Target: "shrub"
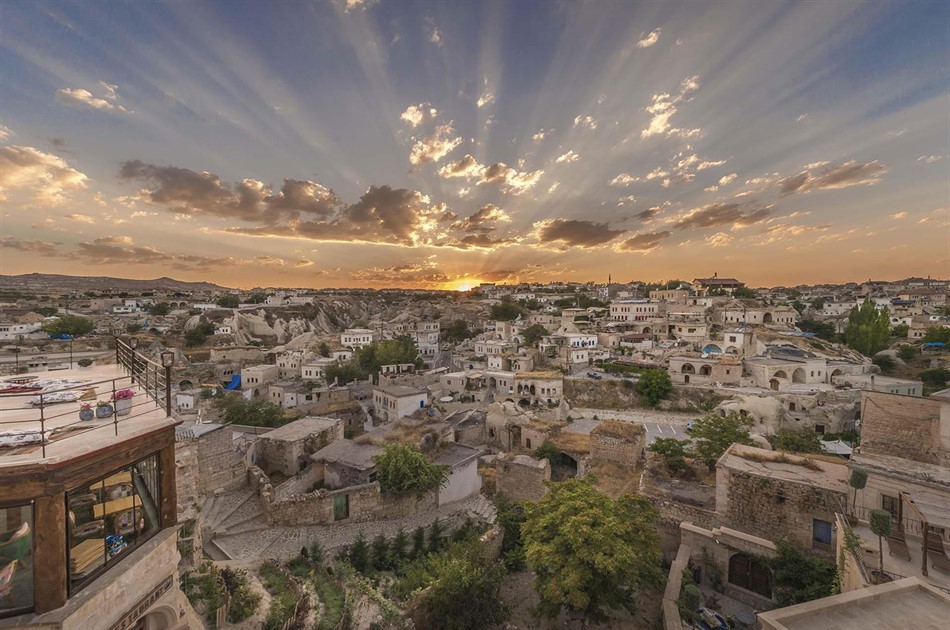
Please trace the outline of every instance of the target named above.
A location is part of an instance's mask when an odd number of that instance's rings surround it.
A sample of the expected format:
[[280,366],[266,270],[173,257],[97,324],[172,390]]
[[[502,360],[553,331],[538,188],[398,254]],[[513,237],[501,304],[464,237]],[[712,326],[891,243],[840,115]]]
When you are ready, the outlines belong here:
[[88,367],[92,365],[93,365],[93,360],[88,358],[78,359],[77,363],[79,367]]
[[896,365],[894,359],[888,355],[880,355],[872,358],[872,363],[876,365],[881,369],[882,373],[886,373],[892,371]]
[[642,372],[638,381],[636,390],[645,404],[651,407],[655,407],[660,401],[668,397],[673,388],[671,379],[668,373],[664,370],[655,370],[649,369]]
[[782,451],[786,451],[796,453],[819,453],[824,452],[821,443],[821,437],[814,431],[810,429],[793,430],[785,429],[780,429],[776,434],[768,438],[773,449]]
[[687,439],[681,440],[673,438],[658,438],[646,449],[663,457],[669,471],[674,474],[681,472],[689,468],[686,459],[689,452],[690,441]]
[[897,350],[897,354],[900,359],[906,362],[912,360],[916,356],[918,352],[917,348],[911,345],[907,344],[901,344]]
[[775,588],[775,596],[781,606],[787,606],[810,601],[836,594],[836,565],[831,561],[823,558],[807,556],[786,542],[778,542],[778,556],[768,562],[773,573]]
[[377,477],[382,491],[395,496],[406,496],[412,494],[419,496],[438,489],[447,483],[449,466],[431,463],[415,445],[395,443],[386,445],[382,454],[375,456],[374,460],[377,465]]

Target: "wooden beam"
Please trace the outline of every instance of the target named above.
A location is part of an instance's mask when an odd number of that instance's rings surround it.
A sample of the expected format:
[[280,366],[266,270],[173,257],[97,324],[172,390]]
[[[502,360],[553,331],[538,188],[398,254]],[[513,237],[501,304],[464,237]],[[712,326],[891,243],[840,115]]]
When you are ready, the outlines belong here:
[[35,612],[40,614],[63,607],[67,600],[67,580],[66,549],[67,539],[65,505],[65,495],[61,493],[57,495],[37,497],[34,501],[34,521],[35,529],[33,567]]
[[170,527],[177,524],[177,491],[175,445],[173,441],[161,449],[159,453],[159,468],[160,478],[159,483],[161,524],[162,528]]

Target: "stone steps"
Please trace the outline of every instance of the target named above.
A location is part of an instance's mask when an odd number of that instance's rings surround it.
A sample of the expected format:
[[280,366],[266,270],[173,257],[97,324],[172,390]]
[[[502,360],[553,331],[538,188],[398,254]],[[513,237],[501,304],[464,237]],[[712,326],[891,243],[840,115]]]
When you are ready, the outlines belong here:
[[243,501],[218,519],[214,526],[216,531],[224,532],[230,532],[234,527],[256,519],[262,519],[263,515],[263,508],[257,493],[252,493]]
[[210,558],[215,561],[223,561],[235,559],[218,545],[214,539],[204,542],[203,549],[204,553]]

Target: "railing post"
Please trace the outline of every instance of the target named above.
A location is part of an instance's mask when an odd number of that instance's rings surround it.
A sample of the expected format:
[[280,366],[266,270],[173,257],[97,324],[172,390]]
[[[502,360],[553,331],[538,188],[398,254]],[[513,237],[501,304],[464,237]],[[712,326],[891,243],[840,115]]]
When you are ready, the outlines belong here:
[[41,443],[42,455],[45,459],[46,455],[45,426],[45,404],[43,399],[43,395],[41,392],[39,395],[40,402],[40,406],[41,438]]
[[113,409],[114,427],[115,435],[118,436],[118,417],[116,405],[116,387],[115,378],[112,381],[112,397]]
[[171,417],[171,365],[165,367],[165,395],[166,417]]

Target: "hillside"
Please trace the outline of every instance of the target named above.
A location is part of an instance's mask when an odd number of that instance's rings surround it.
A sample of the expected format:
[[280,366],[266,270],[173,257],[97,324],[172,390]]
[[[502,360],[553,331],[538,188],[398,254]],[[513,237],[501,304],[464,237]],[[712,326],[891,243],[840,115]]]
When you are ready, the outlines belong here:
[[196,292],[221,291],[229,289],[207,282],[188,282],[166,277],[147,280],[94,276],[76,276],[56,274],[44,274],[35,273],[19,275],[0,275],[0,288],[9,290],[14,289],[44,292],[53,291],[100,291],[110,289],[116,289],[133,292],[164,290],[169,291]]

